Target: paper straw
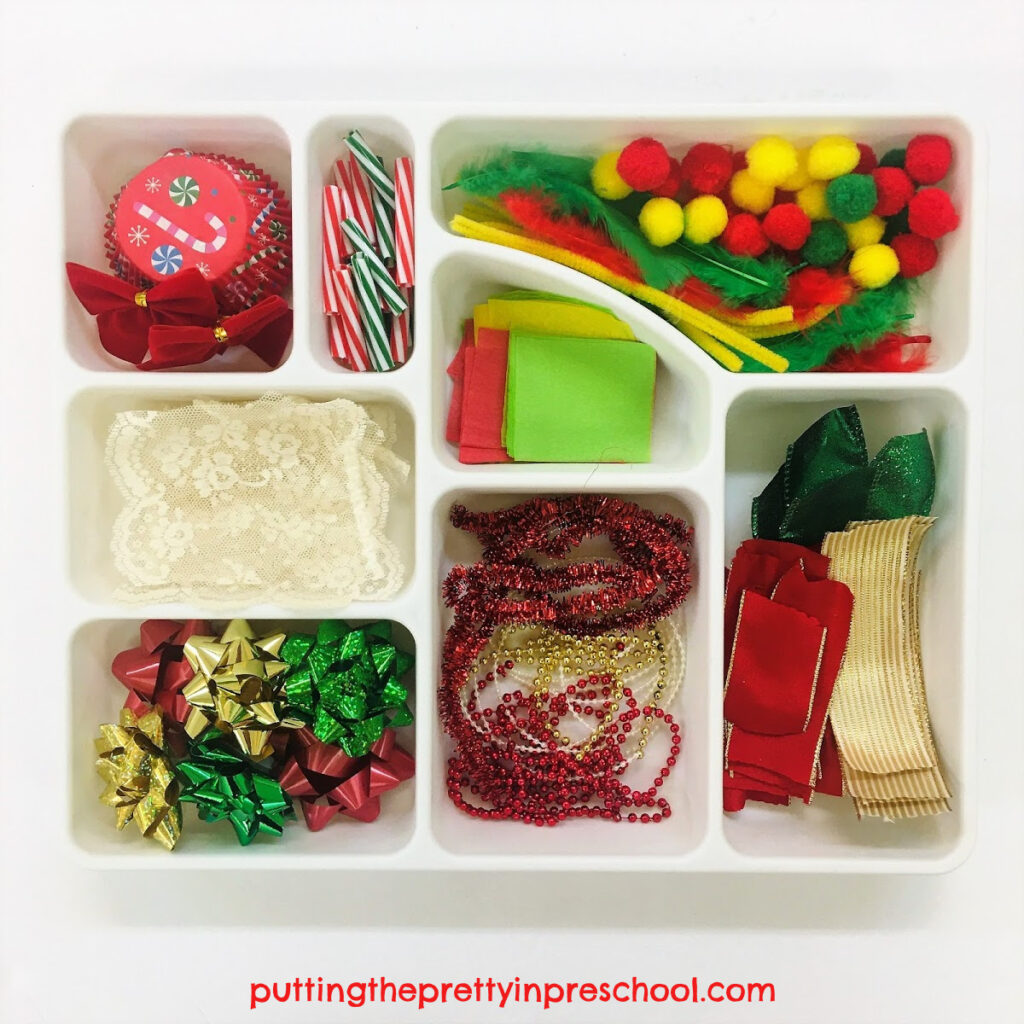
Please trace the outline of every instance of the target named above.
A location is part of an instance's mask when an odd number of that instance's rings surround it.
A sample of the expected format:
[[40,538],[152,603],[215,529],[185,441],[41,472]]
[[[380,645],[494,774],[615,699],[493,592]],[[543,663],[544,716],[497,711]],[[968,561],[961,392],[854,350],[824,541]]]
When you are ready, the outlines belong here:
[[394,368],[394,362],[391,357],[389,343],[375,283],[375,279],[366,256],[362,253],[356,253],[351,260],[351,270],[355,286],[355,293],[365,340],[372,365],[377,371]]
[[370,240],[353,219],[349,218],[341,222],[341,227],[357,251],[356,255],[363,255],[376,285],[380,290],[385,302],[393,313],[400,314],[407,309],[408,305]]
[[326,313],[337,314],[340,310],[332,276],[334,268],[340,266],[345,256],[343,245],[350,245],[340,226],[343,216],[341,189],[336,186],[326,186],[322,193],[322,244],[323,250],[322,275],[323,308]]
[[396,365],[404,364],[408,359],[410,351],[410,321],[411,309],[399,315],[392,315],[390,327],[390,349],[392,357]]
[[344,351],[353,370],[364,371],[370,368],[358,301],[354,285],[352,268],[345,267],[334,270],[335,285],[339,298],[340,314],[337,318]]
[[374,188],[382,197],[389,208],[394,209],[395,205],[395,184],[387,174],[382,160],[368,146],[358,130],[353,130],[345,140],[351,152],[370,180]]
[[336,315],[327,315],[327,321],[329,345],[332,357],[345,363],[351,368],[351,364],[345,351],[345,344],[343,335],[341,318]]
[[351,194],[354,211],[354,218],[367,236],[375,243],[376,239],[370,190],[366,177],[354,157],[350,157],[348,165],[348,173],[351,186]]
[[[339,221],[349,216],[354,216],[354,206],[351,195],[352,186],[343,160],[337,160],[333,166],[333,173],[334,185],[339,191],[341,202],[341,214]],[[351,255],[353,251],[349,240],[341,233],[339,228],[339,247],[345,256]]]
[[401,157],[395,161],[395,179],[396,199],[395,220],[396,280],[399,285],[410,287],[414,284],[414,210],[413,187],[413,165],[410,157]]
[[392,223],[393,212],[384,202],[380,194],[375,191],[372,198],[373,212],[375,223],[377,247],[382,260],[388,266],[393,265],[395,260],[395,244],[394,229]]

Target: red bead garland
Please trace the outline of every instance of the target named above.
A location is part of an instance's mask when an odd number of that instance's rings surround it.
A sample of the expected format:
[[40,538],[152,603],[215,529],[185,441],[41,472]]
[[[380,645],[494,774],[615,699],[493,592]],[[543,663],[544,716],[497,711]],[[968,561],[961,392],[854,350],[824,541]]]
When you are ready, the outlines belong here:
[[[442,722],[456,749],[447,766],[447,791],[454,804],[473,818],[508,819],[543,826],[579,817],[659,823],[672,812],[660,791],[681,751],[681,728],[670,713],[650,702],[641,706],[630,688],[618,684],[611,673],[585,674],[564,692],[551,692],[542,682],[530,694],[517,690],[482,704],[494,681],[515,665],[511,658],[498,664],[495,672],[481,673],[478,659],[499,626],[543,624],[564,634],[565,643],[588,650],[588,638],[649,627],[676,609],[689,592],[692,529],[675,516],[655,514],[631,502],[603,496],[586,495],[560,498],[538,498],[496,512],[474,513],[459,504],[451,509],[451,523],[476,535],[485,547],[479,563],[454,568],[444,583],[444,598],[456,616],[445,637],[439,706]],[[619,780],[630,763],[621,750],[638,721],[644,731],[656,721],[670,729],[669,754],[649,787],[637,790]],[[620,559],[575,562],[558,566],[541,566],[528,553],[564,561],[585,539],[606,535]],[[593,717],[600,724],[585,746],[572,748],[555,727],[569,713]]]

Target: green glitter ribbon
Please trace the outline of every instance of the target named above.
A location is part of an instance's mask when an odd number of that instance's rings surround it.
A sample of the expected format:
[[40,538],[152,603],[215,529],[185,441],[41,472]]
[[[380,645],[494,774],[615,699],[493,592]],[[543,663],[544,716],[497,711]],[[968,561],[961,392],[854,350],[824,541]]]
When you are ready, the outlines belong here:
[[176,771],[186,780],[179,800],[196,804],[200,819],[205,822],[230,821],[240,844],[247,847],[260,833],[281,837],[287,819],[295,817],[292,801],[269,771],[252,762],[240,752],[226,745],[223,736],[215,729],[210,729],[189,746],[189,758],[176,766]]
[[753,537],[791,542],[818,549],[826,533],[844,530],[849,522],[894,519],[930,513],[935,487],[935,466],[926,431],[891,438],[870,461],[860,419],[855,405],[827,412],[788,447],[786,461],[752,504],[751,518]]
[[321,742],[336,744],[351,757],[364,756],[387,728],[408,725],[413,719],[407,704],[409,693],[400,680],[414,665],[413,655],[400,650],[392,643],[391,623],[379,622],[354,628],[340,621],[325,621],[320,624],[316,635],[290,634],[278,655],[292,667],[284,677],[283,687],[291,713],[305,717]]

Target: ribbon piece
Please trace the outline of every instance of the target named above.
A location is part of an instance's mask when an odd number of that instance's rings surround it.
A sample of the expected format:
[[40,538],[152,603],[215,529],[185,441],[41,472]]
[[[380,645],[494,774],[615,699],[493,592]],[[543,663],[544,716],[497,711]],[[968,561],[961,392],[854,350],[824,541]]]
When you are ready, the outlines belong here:
[[154,839],[168,850],[173,850],[181,834],[182,818],[179,805],[179,786],[164,747],[163,725],[160,711],[152,710],[140,716],[127,706],[121,710],[117,724],[100,725],[101,736],[94,741],[97,751],[96,770],[107,784],[100,798],[101,802],[117,810],[117,829],[122,830],[133,820],[143,836]]
[[918,616],[919,576],[916,565],[921,543],[935,519],[911,515],[897,520],[850,524],[848,531],[827,534],[822,551],[830,557],[829,576],[848,585],[856,595],[847,654],[836,682],[830,714],[844,768],[844,774],[859,815],[880,816],[889,820],[948,812],[950,792],[942,774],[930,725],[920,649]]
[[397,743],[394,731],[387,728],[364,756],[352,757],[339,747],[319,740],[310,728],[305,727],[292,734],[288,746],[289,756],[280,773],[280,782],[285,792],[298,800],[308,827],[312,831],[319,831],[339,814],[364,822],[374,821],[380,814],[380,796],[414,775],[414,758]]
[[869,460],[860,418],[855,405],[831,410],[814,423],[788,447],[785,462],[753,503],[751,517],[754,537],[791,542],[817,548],[827,532],[844,530],[848,522],[871,519],[893,519],[911,515],[928,515],[935,491],[935,466],[926,431],[893,437]]
[[221,733],[231,735],[245,755],[258,761],[273,753],[271,738],[274,730],[300,728],[303,722],[287,714],[281,678],[289,665],[278,657],[287,637],[282,633],[273,633],[258,639],[246,620],[236,619],[229,623],[220,637],[193,635],[184,645],[183,654],[195,674],[181,692],[191,709],[184,725],[187,735],[197,739],[211,724]]
[[150,328],[155,325],[185,325],[214,326],[219,316],[214,290],[197,269],[186,269],[147,289],[82,265],[69,262],[66,266],[67,277],[72,290],[85,309],[96,318],[100,343],[107,352],[117,358],[135,364],[141,363],[148,353]]
[[315,737],[325,743],[337,744],[349,757],[361,757],[367,754],[388,728],[411,724],[412,715],[407,705],[408,691],[400,680],[414,665],[414,656],[401,650],[391,641],[391,624],[384,621],[353,629],[340,620],[320,623],[317,634],[291,634],[280,650],[280,657],[290,666],[282,687],[291,708],[309,721]]
[[196,804],[200,819],[205,822],[230,821],[241,846],[248,846],[260,833],[281,837],[286,820],[294,818],[292,802],[279,783],[269,772],[225,744],[219,732],[209,729],[191,746],[189,759],[178,764],[177,770],[187,781],[179,799]]

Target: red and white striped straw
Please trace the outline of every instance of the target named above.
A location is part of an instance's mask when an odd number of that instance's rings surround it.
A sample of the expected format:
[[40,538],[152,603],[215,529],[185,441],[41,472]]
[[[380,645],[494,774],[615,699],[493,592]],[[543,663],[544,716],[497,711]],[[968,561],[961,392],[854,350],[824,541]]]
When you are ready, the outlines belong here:
[[344,217],[341,194],[341,190],[336,186],[325,186],[322,193],[322,292],[324,313],[335,314],[340,313],[340,306],[332,275],[333,269],[341,264],[345,256],[341,247],[341,241],[344,237],[340,225]]
[[395,160],[395,181],[396,207],[395,211],[396,281],[400,286],[411,287],[414,283],[414,214],[413,181],[413,165],[410,157],[401,157]]
[[376,238],[369,183],[363,171],[354,156],[350,156],[347,170],[351,187],[350,192],[354,208],[353,217],[374,245]]
[[[340,159],[333,164],[333,173],[334,183],[341,193],[343,218],[353,216],[353,205],[351,197],[352,185],[344,161]],[[350,256],[354,250],[347,237],[341,236],[341,246],[345,255]]]
[[335,268],[334,275],[335,285],[339,295],[341,309],[339,318],[348,358],[352,369],[363,372],[371,368],[367,351],[350,267]]
[[341,317],[337,315],[327,315],[327,322],[330,351],[333,358],[340,361],[351,369],[351,364],[346,351],[346,344],[343,332]]

